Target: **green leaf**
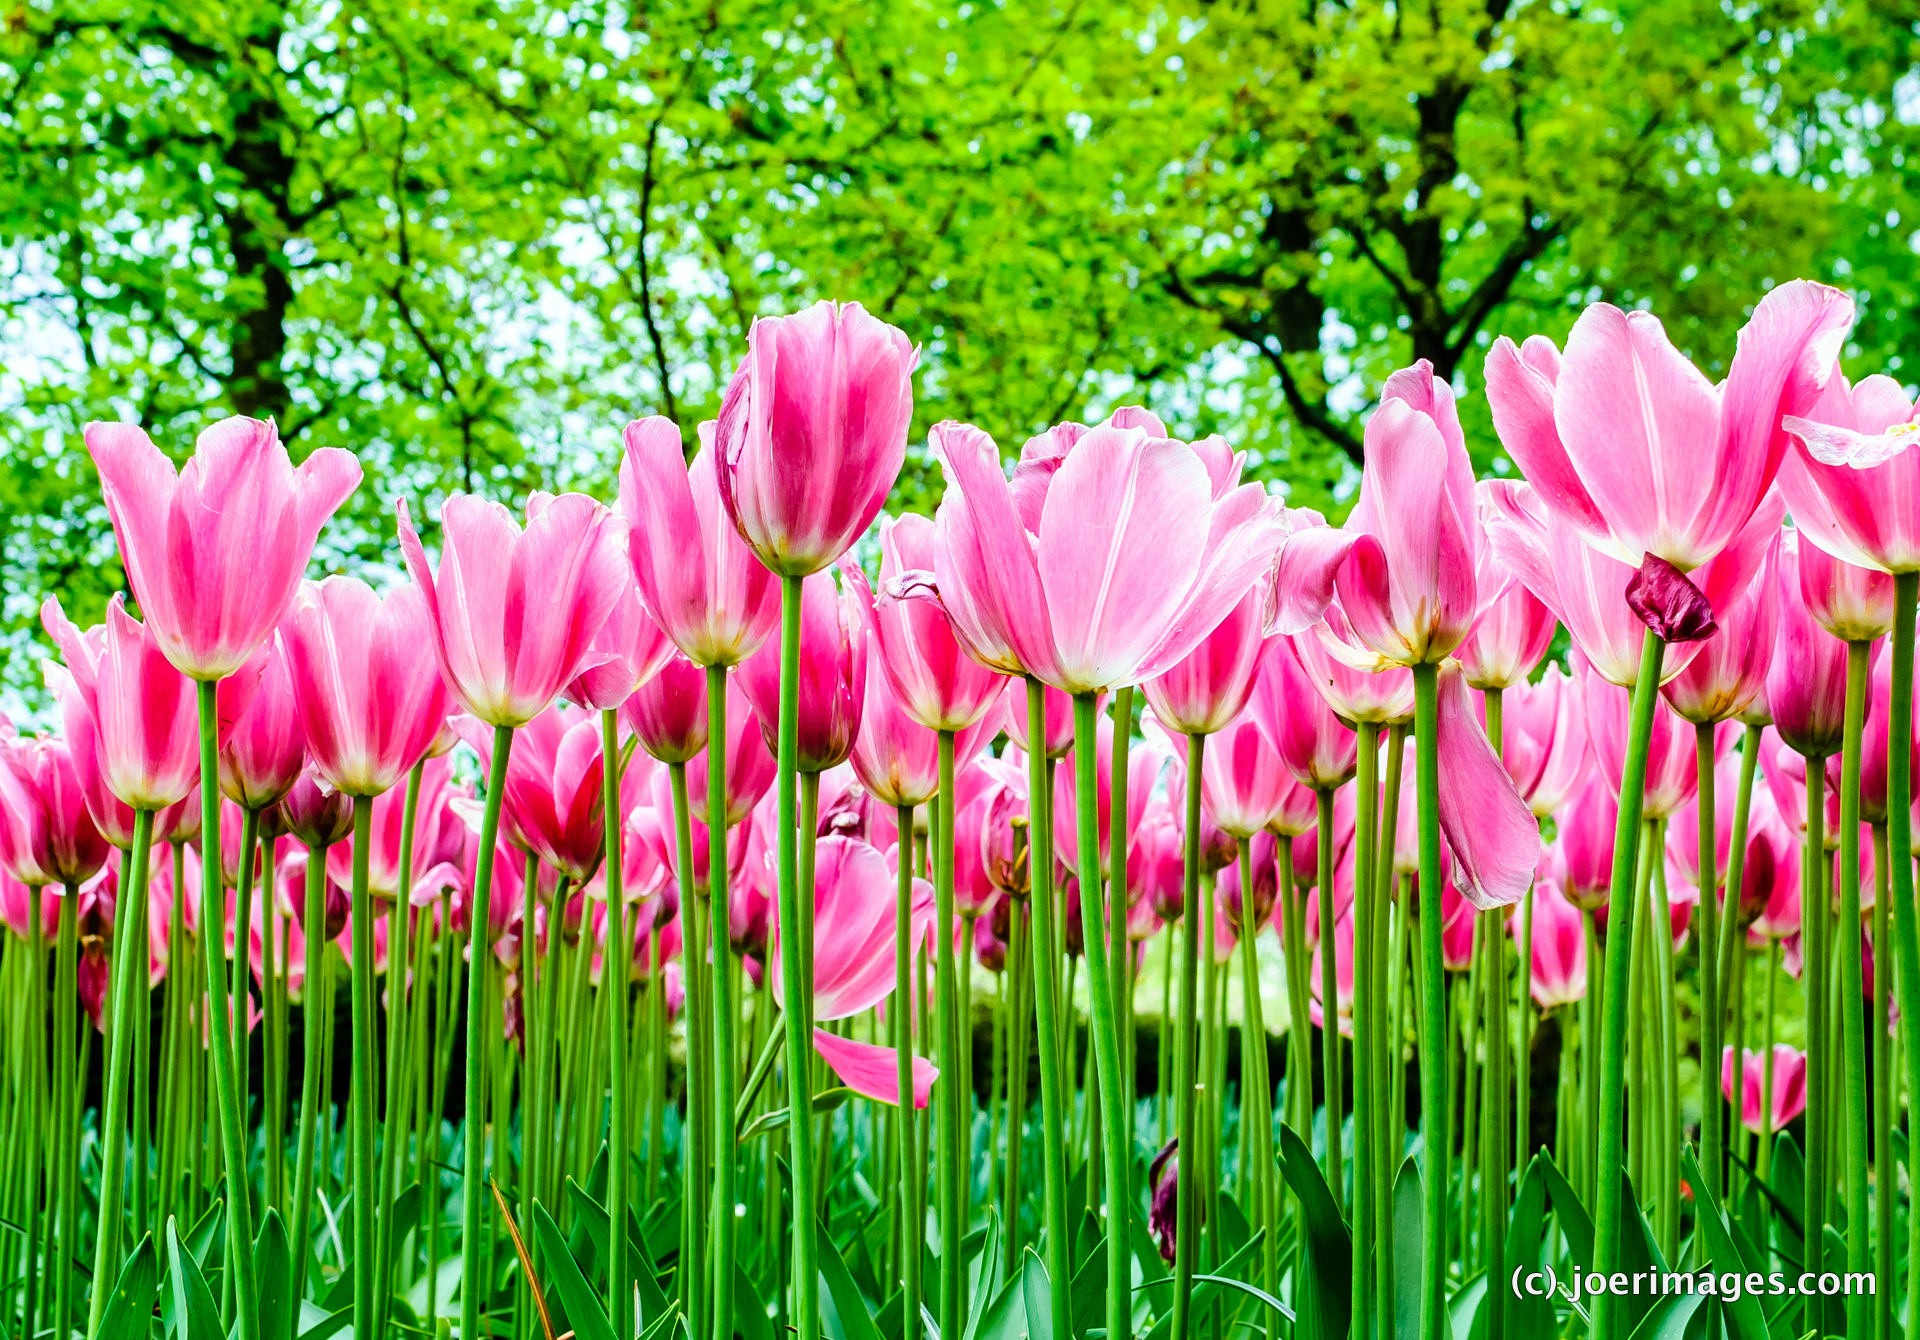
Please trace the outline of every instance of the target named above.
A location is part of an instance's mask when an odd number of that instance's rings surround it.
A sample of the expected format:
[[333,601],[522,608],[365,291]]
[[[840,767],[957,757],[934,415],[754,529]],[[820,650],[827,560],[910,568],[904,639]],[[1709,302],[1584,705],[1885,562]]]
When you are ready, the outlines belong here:
[[1543,1177],[1547,1194],[1562,1233],[1567,1239],[1569,1255],[1582,1272],[1591,1272],[1593,1259],[1594,1231],[1591,1219],[1586,1209],[1551,1157],[1542,1156],[1536,1160]]
[[[1030,1340],[1055,1340],[1051,1306],[1052,1286],[1045,1267],[1032,1247],[1025,1249],[1020,1282]],[[1070,1336],[1060,1340],[1071,1340]]]
[[981,1249],[972,1264],[972,1288],[963,1340],[977,1340],[981,1319],[999,1287],[999,1264],[1001,1233],[997,1210],[990,1208]]
[[[743,1129],[739,1138],[743,1141],[785,1127],[789,1121],[789,1108],[782,1107],[765,1113]],[[823,1090],[813,1095],[812,1110],[815,1116],[833,1111],[855,1096],[853,1090],[845,1087],[836,1087]]]
[[1074,1278],[1070,1304],[1071,1323],[1076,1336],[1104,1323],[1107,1288],[1107,1262],[1104,1250],[1106,1238],[1102,1236],[1085,1258]]
[[1774,1206],[1777,1218],[1774,1228],[1779,1251],[1797,1264],[1805,1259],[1806,1253],[1801,1215],[1805,1204],[1805,1166],[1802,1152],[1790,1134],[1782,1132],[1776,1136],[1768,1178],[1762,1189]]
[[225,1332],[220,1323],[219,1313],[200,1267],[190,1251],[184,1250],[174,1220],[170,1219],[167,1226],[167,1249],[177,1340],[225,1340]]
[[292,1295],[290,1251],[284,1227],[276,1209],[269,1208],[263,1218],[254,1247],[257,1307],[262,1340],[292,1340],[297,1312],[296,1303]]
[[545,1277],[540,1283],[549,1291],[549,1301],[558,1300],[578,1340],[615,1340],[614,1330],[597,1294],[591,1287],[566,1247],[566,1241],[545,1207],[536,1202],[533,1208],[533,1219]]
[[834,1309],[838,1315],[845,1340],[881,1340],[867,1302],[856,1286],[837,1247],[823,1229],[817,1236],[819,1258],[818,1267]]
[[1689,1326],[1696,1312],[1709,1301],[1707,1296],[1696,1294],[1665,1295],[1649,1309],[1640,1323],[1632,1332],[1631,1340],[1684,1340]]
[[1027,1333],[1025,1303],[1025,1275],[1024,1270],[1005,1283],[979,1320],[973,1340],[1021,1340]]
[[350,1307],[325,1314],[304,1330],[299,1332],[299,1340],[329,1340],[345,1331],[351,1325],[352,1311]]
[[1393,1335],[1401,1340],[1412,1340],[1419,1335],[1421,1309],[1424,1230],[1423,1184],[1416,1159],[1410,1156],[1403,1163],[1394,1186],[1394,1230],[1395,1310]]
[[[1540,1169],[1545,1154],[1536,1154],[1522,1174],[1509,1224],[1504,1255],[1509,1269],[1523,1263],[1528,1270],[1537,1269],[1542,1257],[1545,1202],[1545,1178]],[[1554,1314],[1551,1299],[1545,1296],[1534,1296],[1523,1291],[1517,1296],[1509,1296],[1506,1305],[1506,1323],[1517,1336],[1551,1334],[1554,1329]]]
[[733,1284],[735,1327],[745,1340],[774,1340],[774,1333],[768,1318],[765,1304],[756,1291],[741,1266],[736,1263]]
[[1319,1334],[1334,1340],[1347,1333],[1351,1310],[1351,1237],[1315,1159],[1295,1131],[1285,1125],[1281,1126],[1280,1162],[1283,1175],[1299,1200],[1304,1219],[1311,1286],[1308,1300],[1303,1300],[1298,1310],[1305,1315],[1309,1300],[1315,1312],[1308,1326],[1317,1326]]
[[158,1264],[151,1235],[145,1235],[123,1267],[108,1298],[98,1334],[103,1337],[146,1336],[159,1291]]
[[[1705,1237],[1706,1261],[1724,1272],[1745,1272],[1752,1268],[1734,1243],[1719,1199],[1705,1183],[1692,1149],[1689,1145],[1682,1150],[1682,1175],[1696,1192],[1695,1216],[1697,1229]],[[1768,1340],[1768,1327],[1759,1299],[1743,1290],[1737,1300],[1724,1303],[1723,1310],[1733,1340]]]

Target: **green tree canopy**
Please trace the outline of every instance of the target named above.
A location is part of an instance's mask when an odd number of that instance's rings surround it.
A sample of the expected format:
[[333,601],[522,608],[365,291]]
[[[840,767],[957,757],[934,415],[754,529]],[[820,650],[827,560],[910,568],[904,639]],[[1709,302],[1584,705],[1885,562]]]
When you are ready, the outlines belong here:
[[[1885,4],[1444,0],[1386,5],[1229,0],[1096,4],[1050,0],[680,4],[344,0],[23,0],[0,30],[0,566],[12,701],[35,701],[38,601],[57,592],[85,623],[122,579],[79,431],[90,418],[135,419],[179,457],[207,421],[235,411],[275,417],[296,456],[324,444],[356,450],[369,476],[322,561],[391,569],[394,498],[430,515],[438,496],[463,488],[517,502],[536,487],[612,491],[620,425],[642,412],[672,415],[691,447],[742,349],[750,320],[825,296],[864,301],[923,345],[914,440],[942,417],[977,421],[1009,450],[1050,422],[1144,401],[1184,433],[1224,432],[1297,502],[1337,512],[1351,490],[1367,407],[1388,370],[1425,357],[1460,388],[1477,464],[1507,469],[1476,392],[1482,351],[1498,333],[1561,335],[1587,301],[1650,306],[1703,367],[1722,368],[1747,309],[1770,284],[1801,274],[1850,287],[1864,314],[1849,356],[1862,369],[1901,372],[1920,216],[1906,163],[1920,117],[1914,12]],[[914,451],[895,503],[925,509],[938,498],[938,471]]]

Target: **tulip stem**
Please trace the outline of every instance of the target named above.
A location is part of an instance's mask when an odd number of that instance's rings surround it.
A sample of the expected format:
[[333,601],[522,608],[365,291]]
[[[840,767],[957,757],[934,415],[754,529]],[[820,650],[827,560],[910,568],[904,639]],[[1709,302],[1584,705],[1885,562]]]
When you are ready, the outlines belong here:
[[[1806,757],[1806,838],[1802,901],[1803,983],[1806,993],[1805,1018],[1807,1043],[1806,1170],[1803,1215],[1805,1269],[1818,1274],[1826,1270],[1824,1234],[1831,1169],[1829,1158],[1830,1124],[1828,1071],[1829,1059],[1829,982],[1831,910],[1826,878],[1832,867],[1825,849],[1824,756]],[[1807,1300],[1806,1329],[1824,1327],[1825,1309],[1817,1297]]]
[[[1128,865],[1131,842],[1129,779],[1133,686],[1117,689],[1113,709],[1114,738],[1110,772],[1111,809],[1109,822],[1110,844],[1108,894],[1118,960],[1113,979],[1113,1009],[1120,1045],[1121,1108],[1112,1130],[1121,1143],[1128,1180],[1117,1202],[1130,1208],[1136,1203],[1131,1178],[1135,1153],[1136,1094],[1135,1029],[1133,1014],[1134,980],[1134,953],[1128,933],[1132,901]],[[1122,1228],[1123,1241],[1128,1230]]]
[[[359,1268],[354,1271],[353,1310],[355,1333],[373,1334],[376,1287],[379,1272],[376,1266],[375,1184],[376,1180],[374,1114],[375,1093],[374,992],[374,919],[369,887],[369,848],[371,839],[372,797],[356,796],[353,802],[353,836],[351,902],[353,969],[351,976],[351,1059],[353,1088],[351,1150],[353,1260]],[[477,920],[485,914],[476,909]]]
[[[1198,1181],[1203,1167],[1198,1154],[1198,1086],[1196,1082],[1195,1027],[1198,1020],[1198,984],[1201,863],[1201,780],[1206,736],[1189,735],[1185,795],[1182,912],[1180,934],[1180,994],[1174,1024],[1177,1029],[1173,1088],[1178,1102],[1176,1125],[1176,1200],[1175,1289],[1171,1330],[1172,1340],[1187,1340],[1191,1323],[1191,1299],[1200,1234]],[[1029,714],[1036,710],[1030,699]]]
[[[800,1340],[817,1340],[819,1333],[816,1251],[818,1219],[810,1203],[815,1183],[811,1087],[813,1050],[806,1026],[809,1010],[804,995],[808,975],[801,936],[783,933],[780,941],[790,1120],[787,1128],[792,1152],[793,1200],[793,1324]],[[802,577],[781,576],[780,687],[778,716],[776,821],[779,913],[781,926],[797,928],[803,925],[798,864],[797,797],[798,691],[801,630]],[[716,849],[724,869],[724,836]],[[722,933],[716,924],[716,945]],[[716,781],[709,777],[710,793]]]
[[[1607,959],[1603,999],[1599,1087],[1592,1099],[1598,1110],[1594,1270],[1611,1275],[1621,1262],[1623,1222],[1624,1057],[1629,1008],[1631,959],[1623,943]],[[1644,637],[1642,655],[1633,695],[1610,875],[1610,923],[1628,939],[1638,913],[1636,871],[1649,747],[1664,655],[1665,640],[1649,628]],[[1611,1292],[1595,1296],[1591,1333],[1595,1340],[1617,1340],[1624,1332],[1624,1317]]]
[[[1378,1013],[1373,952],[1375,893],[1373,870],[1378,853],[1379,725],[1371,721],[1357,722],[1355,867],[1352,909],[1354,1156],[1352,1220],[1353,1239],[1363,1247],[1355,1253],[1351,1280],[1352,1316],[1366,1318],[1373,1298],[1370,1270],[1378,1264],[1367,1247],[1377,1236],[1375,1222],[1376,1048],[1373,1034]],[[1323,944],[1334,945],[1332,923],[1322,922]],[[1333,966],[1338,955],[1326,952],[1322,962]],[[1497,1307],[1496,1290],[1488,1298],[1489,1312]],[[1243,902],[1250,892],[1243,879]]]
[[954,732],[937,731],[938,788],[934,823],[930,826],[936,906],[935,947],[935,1024],[940,1081],[936,1091],[935,1124],[938,1143],[937,1176],[940,1264],[938,1315],[942,1336],[959,1334],[964,1280],[961,1240],[964,1232],[963,1181],[966,1175],[961,1128],[963,1104],[957,969],[954,951]]
[[[1264,1233],[1257,1279],[1261,1288],[1273,1293],[1277,1285],[1277,1248],[1278,1226],[1272,1187],[1274,1156],[1272,1146],[1271,1091],[1266,1068],[1266,1034],[1261,1005],[1257,936],[1260,929],[1248,839],[1238,844],[1241,905],[1237,947],[1241,957],[1243,1017],[1242,1082],[1243,1129],[1248,1132],[1246,1165],[1250,1168],[1248,1195],[1252,1207],[1251,1228]],[[1271,1339],[1277,1336],[1277,1316],[1267,1311],[1265,1333]]]
[[1337,941],[1334,890],[1334,789],[1324,788],[1317,790],[1317,867],[1315,892],[1318,902],[1322,1022],[1321,1026],[1325,1141],[1323,1152],[1325,1178],[1336,1206],[1344,1209],[1343,1134],[1342,1128],[1343,1090],[1338,1016]]
[[311,1208],[314,1200],[317,1125],[320,1102],[323,1037],[331,1021],[323,1021],[321,982],[324,961],[325,877],[326,844],[308,845],[305,874],[304,909],[301,921],[304,942],[302,1091],[292,1205],[293,1297],[302,1298],[307,1264],[312,1258],[310,1243]]
[[[708,711],[706,826],[709,846],[709,906],[711,910],[714,1062],[712,1069],[713,1097],[710,1113],[713,1134],[714,1178],[710,1207],[713,1260],[713,1334],[723,1337],[733,1335],[734,1221],[736,1150],[733,1126],[735,1074],[735,1031],[727,840],[727,667],[708,666],[705,673]],[[809,1109],[795,1103],[793,1126],[806,1126],[800,1115]],[[797,993],[789,987],[785,1006],[794,1009]]]
[[[1421,1315],[1421,1334],[1425,1340],[1442,1340],[1448,1329],[1445,1293],[1447,1266],[1446,1228],[1451,1156],[1448,1140],[1447,1043],[1441,891],[1443,884],[1438,816],[1437,667],[1428,662],[1412,666],[1415,691],[1416,793],[1418,826],[1419,914],[1423,966],[1422,991],[1421,1103],[1423,1144],[1426,1152]],[[1323,944],[1331,948],[1334,933],[1328,924],[1322,930]],[[1323,830],[1332,816],[1330,804],[1324,810]]]
[[[1723,1196],[1723,1109],[1715,1094],[1715,1061],[1720,1052],[1722,1008],[1716,927],[1718,870],[1715,771],[1715,725],[1704,722],[1695,726],[1697,790],[1697,885],[1699,892],[1699,965],[1702,998],[1701,1041],[1702,1169],[1708,1188],[1717,1200]],[[1735,907],[1730,898],[1726,915],[1735,920]]]
[[[1751,799],[1758,760],[1761,726],[1747,725],[1742,744],[1742,758],[1731,829],[1731,840],[1722,912],[1719,917],[1715,972],[1718,983],[1733,982],[1743,925],[1742,903]],[[1715,1064],[1719,1049],[1708,1050],[1708,1037],[1703,1024],[1703,1105],[1717,1109],[1715,1130],[1723,1152],[1729,1144],[1729,1116],[1723,1104],[1731,1100],[1736,1120],[1743,1101],[1737,1091],[1730,1100],[1717,1095],[1704,1071]],[[1714,1027],[1716,1041],[1728,1011],[1729,1000],[1722,998],[1719,1010],[1708,1013],[1707,1020]],[[1724,1151],[1720,1160],[1711,1160],[1712,1176],[1720,1179],[1724,1162]],[[1743,1033],[1737,1002],[1733,1004],[1735,1033]],[[1736,1059],[1744,1065],[1742,1049],[1736,1046]]]
[[[1873,644],[1867,640],[1848,642],[1841,783],[1839,943],[1844,1085],[1845,1125],[1848,1155],[1845,1162],[1848,1271],[1863,1275],[1870,1268],[1871,1250],[1868,1175],[1869,1088],[1867,1075],[1861,923],[1860,850],[1861,753]],[[1864,1337],[1871,1332],[1873,1303],[1865,1291],[1851,1291],[1846,1300],[1847,1334]]]
[[[1393,1184],[1404,1143],[1404,1105],[1400,1102],[1401,1042],[1399,1009],[1389,1002],[1383,1014],[1376,1011],[1371,1031],[1374,1074],[1373,1195],[1375,1305],[1381,1318],[1394,1314]],[[1388,726],[1386,760],[1373,869],[1374,896],[1371,967],[1373,999],[1378,1002],[1387,995],[1390,973],[1399,974],[1398,960],[1405,954],[1390,952],[1390,910],[1393,904],[1395,850],[1407,728],[1403,722]]]
[[626,1065],[632,945],[626,929],[620,822],[621,757],[618,746],[618,710],[606,709],[601,712],[605,891],[607,913],[602,989],[609,992],[610,1029],[609,1066],[610,1117],[607,1203],[610,1217],[608,1264],[608,1306],[618,1340],[627,1340],[632,1335],[628,1262],[629,1247],[626,1224],[630,1195],[628,1099]]
[[[1916,928],[1911,824],[1911,759],[1913,678],[1915,647],[1916,598],[1920,598],[1920,572],[1902,572],[1894,578],[1894,618],[1890,648],[1891,694],[1888,718],[1887,803],[1890,854],[1888,862],[1897,964],[1896,983],[1902,1020],[1920,1020],[1920,932]],[[1908,1318],[1920,1318],[1920,1240],[1920,1214],[1909,1214]],[[1920,1099],[1920,1041],[1908,1036],[1903,1047],[1910,1105]],[[1920,1134],[1910,1119],[1908,1141],[1909,1187],[1920,1187]]]
[[[1090,1025],[1101,1109],[1114,1128],[1108,1131],[1103,1142],[1107,1207],[1107,1335],[1116,1337],[1128,1334],[1131,1309],[1130,1196],[1119,1050],[1105,920],[1100,892],[1099,816],[1097,806],[1097,699],[1091,692],[1074,695],[1077,834],[1085,957],[1089,974]],[[1126,860],[1124,823],[1117,812],[1112,825],[1111,866],[1120,870]],[[1124,905],[1115,903],[1111,938],[1121,953],[1126,952]],[[1198,775],[1190,778],[1189,791],[1199,793]]]
[[[496,724],[488,771],[474,887],[469,909],[469,925],[465,1068],[465,1113],[463,1167],[463,1219],[460,1335],[478,1337],[484,1289],[482,1216],[484,1187],[485,1087],[485,1051],[490,1037],[500,1025],[486,1018],[488,927],[497,838],[513,735],[513,727]],[[532,935],[534,927],[523,927],[523,934]]]
[[[1872,824],[1875,884],[1875,902],[1871,914],[1871,942],[1876,958],[1873,989],[1870,1002],[1874,1119],[1872,1154],[1874,1173],[1874,1253],[1876,1280],[1895,1281],[1894,1220],[1898,1176],[1892,1153],[1894,1087],[1888,1005],[1890,972],[1885,963],[1889,938],[1888,824],[1884,818]],[[1876,1289],[1873,1302],[1876,1340],[1889,1340],[1892,1334],[1894,1288]]]
[[682,1240],[677,1278],[680,1306],[687,1315],[690,1335],[704,1336],[709,1280],[705,1273],[705,1148],[711,1123],[704,1106],[709,1102],[706,1049],[702,1039],[707,1017],[702,993],[707,944],[693,862],[690,806],[685,763],[672,763],[669,768],[683,928],[682,960],[685,971],[686,1058],[686,1115],[682,1126],[681,1161]]
[[[389,913],[387,1035],[386,1040],[384,1130],[379,1181],[380,1207],[376,1252],[377,1272],[375,1334],[383,1334],[394,1274],[391,1209],[395,1192],[396,1170],[403,1139],[402,1105],[406,1091],[403,1073],[410,1065],[408,1017],[410,919],[411,915],[412,848],[424,762],[424,757],[410,768],[404,792],[395,902]],[[273,901],[270,881],[264,885],[269,912]]]
[[[1042,1115],[1044,1261],[1051,1281],[1052,1334],[1058,1338],[1070,1335],[1071,1258],[1066,1205],[1065,1144],[1059,1016],[1060,1008],[1056,972],[1059,953],[1055,919],[1053,853],[1052,770],[1047,760],[1044,688],[1039,679],[1026,679],[1029,783],[1029,867],[1032,885],[1031,942]],[[1179,1317],[1180,1293],[1177,1288],[1174,1340],[1185,1340]],[[1191,1020],[1193,999],[1188,993],[1183,1019]],[[1189,1055],[1188,1084],[1183,1103],[1191,1100],[1191,1059]]]
[[[923,1167],[915,1148],[912,1017],[914,1010],[911,982],[913,877],[912,862],[903,856],[896,861],[895,993],[890,1012],[890,1024],[896,1053],[899,1112],[900,1201],[903,1278],[903,1312],[904,1340],[920,1340],[923,1254],[918,1247],[924,1232],[925,1212],[919,1201],[924,1188]],[[896,805],[896,829],[910,843],[913,824],[913,806]]]

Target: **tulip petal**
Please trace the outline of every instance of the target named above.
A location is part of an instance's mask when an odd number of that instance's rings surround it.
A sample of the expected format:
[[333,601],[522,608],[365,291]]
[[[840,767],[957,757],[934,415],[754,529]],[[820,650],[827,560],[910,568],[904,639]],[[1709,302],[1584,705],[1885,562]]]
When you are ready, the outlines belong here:
[[[893,1106],[899,1106],[898,1054],[895,1049],[843,1038],[816,1027],[813,1036],[815,1050],[847,1087],[866,1098]],[[939,1078],[939,1070],[926,1058],[915,1056],[912,1061],[914,1108],[924,1109],[928,1106],[932,1083]]]
[[1441,783],[1439,790],[1439,823],[1454,860],[1454,880],[1463,896],[1481,910],[1519,902],[1532,880],[1540,852],[1539,824],[1526,806],[1483,731],[1471,705],[1463,675],[1456,663],[1446,662],[1439,669],[1436,737]]
[[1546,338],[1534,335],[1519,349],[1504,335],[1496,340],[1485,361],[1487,396],[1496,432],[1530,484],[1539,491],[1544,504],[1579,530],[1598,539],[1607,539],[1611,532],[1567,453],[1554,418],[1555,387],[1560,361],[1558,352]]
[[1272,584],[1273,609],[1266,623],[1266,632],[1290,635],[1306,631],[1320,621],[1335,597],[1336,577],[1357,537],[1352,532],[1319,524],[1306,524],[1295,530],[1281,546]]

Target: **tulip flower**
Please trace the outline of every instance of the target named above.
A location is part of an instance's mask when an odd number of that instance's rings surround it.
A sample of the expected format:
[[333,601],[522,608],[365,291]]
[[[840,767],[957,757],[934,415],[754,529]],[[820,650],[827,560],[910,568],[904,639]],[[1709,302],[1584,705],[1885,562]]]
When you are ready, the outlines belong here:
[[1212,739],[1202,759],[1201,780],[1203,806],[1215,825],[1231,836],[1246,842],[1293,809],[1297,820],[1302,787],[1255,717],[1247,714]]
[[1739,902],[1742,918],[1755,934],[1776,939],[1799,933],[1801,921],[1800,910],[1801,864],[1799,846],[1790,825],[1784,821],[1764,791],[1755,797],[1754,813],[1750,825]]
[[[926,803],[938,790],[937,734],[909,715],[885,674],[870,674],[866,677],[860,731],[852,746],[851,761],[862,785],[883,805],[910,808]],[[955,734],[955,770],[963,769],[990,741],[999,724],[990,712],[969,728]],[[869,655],[876,655],[870,643]]]
[[[1694,796],[1698,782],[1695,733],[1662,701],[1655,706],[1644,783],[1644,816],[1650,818],[1670,818]],[[1587,717],[1595,755],[1617,793],[1622,785],[1631,710],[1630,691],[1609,684],[1589,668],[1578,677],[1579,692],[1585,696]],[[1734,737],[1730,725],[1715,732],[1715,758],[1722,757],[1730,747]]]
[[1538,681],[1517,683],[1503,692],[1504,722],[1501,757],[1523,798],[1537,818],[1547,818],[1562,812],[1568,797],[1587,772],[1591,756],[1584,705],[1573,682],[1557,665],[1550,665]]
[[1217,734],[1240,716],[1252,694],[1263,643],[1260,592],[1251,589],[1186,658],[1142,686],[1149,706],[1167,731],[1191,737]]
[[278,806],[288,832],[310,847],[325,847],[345,839],[351,833],[352,813],[351,797],[330,788],[323,789],[317,770],[310,763],[302,772]]
[[646,611],[690,660],[701,666],[736,665],[755,653],[774,631],[779,615],[777,581],[742,539],[722,503],[716,473],[720,451],[711,444],[711,425],[701,424],[703,447],[690,466],[683,457],[679,431],[670,420],[655,417],[633,421],[625,431],[625,456],[621,465],[619,511],[629,524],[632,567]]
[[1249,709],[1300,784],[1322,791],[1335,790],[1353,777],[1357,762],[1357,745],[1352,731],[1341,724],[1306,664],[1300,650],[1313,633],[1269,639],[1263,648],[1261,669]]
[[[1701,848],[1699,844],[1699,797],[1697,793],[1674,812],[1667,827],[1665,854],[1670,883],[1698,889],[1701,885]],[[1715,867],[1708,875],[1709,886],[1722,893],[1729,874],[1734,822],[1732,806],[1716,806],[1712,817],[1715,837]],[[1741,764],[1740,756],[1729,752],[1720,756],[1715,765],[1714,793],[1721,796],[1734,795]]]
[[220,786],[223,793],[245,809],[259,811],[277,802],[293,786],[305,759],[305,738],[295,697],[294,681],[285,643],[276,635],[271,642],[254,697],[220,750]]
[[[775,778],[775,760],[766,743],[762,727],[740,684],[738,674],[727,677],[724,764],[724,811],[728,828],[744,823],[755,807],[773,785]],[[688,763],[686,772],[690,809],[697,814],[708,813],[709,753],[697,756]]]
[[708,742],[704,671],[682,654],[671,657],[657,674],[638,687],[620,706],[621,721],[631,730],[643,749],[658,761],[669,764],[685,764],[701,754]]
[[[1773,1047],[1773,1081],[1771,1095],[1764,1095],[1766,1056],[1747,1050],[1742,1051],[1741,1121],[1748,1130],[1758,1134],[1781,1131],[1807,1108],[1807,1054],[1782,1043]],[[1733,1047],[1724,1048],[1721,1078],[1722,1092],[1729,1102],[1733,1101],[1734,1062]]]
[[1915,528],[1913,499],[1920,496],[1920,457],[1908,449],[1915,440],[1914,406],[1895,379],[1877,374],[1852,384],[1836,370],[1810,406],[1781,420],[1794,445],[1780,468],[1779,483],[1797,527],[1810,543],[1843,562],[1894,574],[1920,570],[1920,531]]
[[1772,659],[1778,619],[1777,575],[1782,532],[1775,530],[1759,567],[1744,589],[1716,610],[1717,633],[1698,644],[1698,650],[1679,672],[1662,686],[1665,700],[1683,719],[1696,724],[1710,724],[1731,719],[1762,726],[1770,719],[1765,690],[1767,671]]
[[65,740],[44,738],[30,740],[0,739],[0,865],[25,884],[77,886],[92,878],[105,864],[111,850],[88,811],[73,753]]
[[916,574],[930,571],[935,557],[934,526],[926,518],[909,514],[882,524],[881,592],[873,612],[875,640],[882,667],[902,708],[917,722],[935,731],[959,731],[983,719],[999,702],[1006,679],[966,654],[946,613],[937,602],[905,597]]
[[[1580,910],[1565,899],[1554,880],[1537,880],[1531,905],[1534,924],[1530,933],[1533,953],[1531,977],[1532,1000],[1542,1011],[1584,999],[1587,988],[1587,974],[1585,930]],[[1526,929],[1521,915],[1508,923],[1516,944],[1524,943]]]
[[[1074,729],[1072,697],[1050,686],[1043,686],[1042,733],[1047,759],[1058,761],[1072,750]],[[1000,723],[1011,749],[1024,752],[1031,737],[1027,709],[1027,694],[1009,691],[1004,697]]]
[[1891,575],[1873,568],[1857,566],[1835,558],[1813,543],[1795,546],[1800,596],[1812,621],[1842,642],[1871,642],[1892,630],[1895,583]]
[[[837,589],[831,572],[818,572],[803,580],[801,600],[801,641],[797,690],[797,767],[803,773],[822,773],[847,760],[859,731],[868,671],[865,604],[868,600],[865,575],[849,561],[842,564],[842,584]],[[737,678],[764,730],[770,752],[778,746],[775,731],[779,718],[780,665],[778,644],[770,641],[742,663]]]
[[1558,838],[1563,893],[1577,908],[1593,912],[1608,905],[1617,821],[1617,793],[1602,769],[1595,765],[1565,807]]
[[1779,567],[1777,640],[1767,677],[1767,696],[1779,737],[1804,757],[1822,757],[1837,752],[1842,742],[1847,646],[1818,625],[1807,602],[1800,576],[1799,547],[1790,536],[1780,552]]
[[1558,622],[1552,612],[1497,557],[1490,542],[1482,542],[1477,583],[1482,605],[1477,622],[1457,653],[1470,688],[1508,690],[1522,687],[1547,653]]
[[193,458],[179,471],[136,424],[90,423],[84,433],[135,598],[160,652],[187,677],[217,682],[240,669],[269,638],[302,575],[321,527],[361,482],[361,469],[351,453],[331,447],[315,451],[296,470],[272,422],[233,416],[200,433]]
[[821,570],[837,560],[871,524],[901,468],[912,411],[911,377],[919,356],[904,333],[867,313],[860,305],[822,301],[794,316],[755,319],[748,333],[748,353],[726,391],[715,436],[719,487],[732,523],[769,571],[801,577]]
[[614,709],[657,674],[675,653],[675,646],[647,612],[634,585],[622,583],[618,597],[605,623],[593,638],[581,670],[562,690],[564,696],[578,705],[600,711]]

